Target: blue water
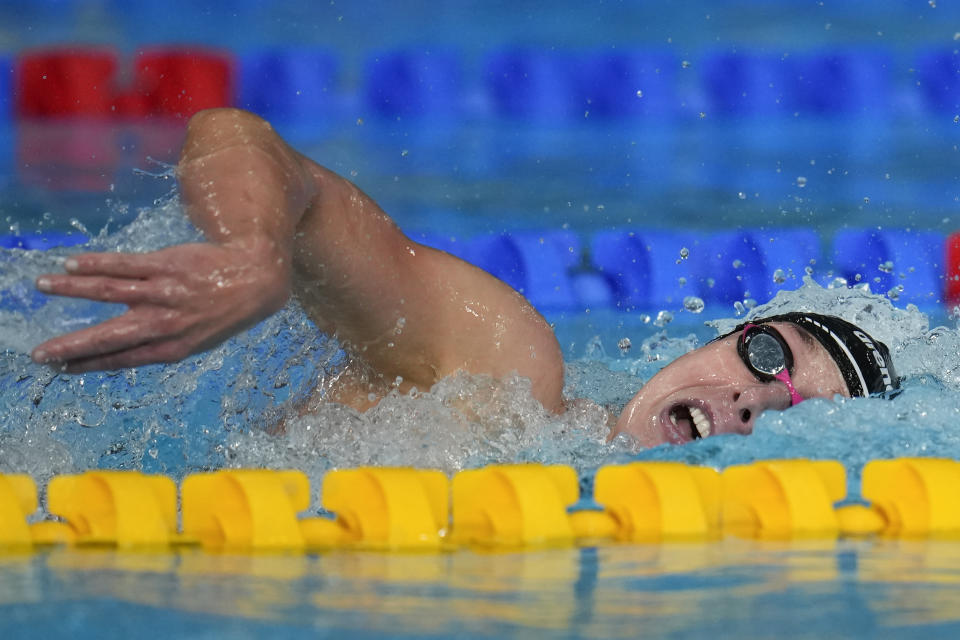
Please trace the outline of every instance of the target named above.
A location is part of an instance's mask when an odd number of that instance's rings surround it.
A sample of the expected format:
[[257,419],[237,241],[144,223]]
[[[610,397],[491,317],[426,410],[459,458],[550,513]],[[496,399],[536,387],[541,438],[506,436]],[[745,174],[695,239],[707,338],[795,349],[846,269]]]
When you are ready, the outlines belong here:
[[154,556],[98,551],[60,551],[24,557],[6,556],[0,562],[0,632],[7,636],[123,638],[148,628],[167,637],[306,637],[489,638],[512,637],[585,638],[829,637],[954,638],[960,627],[953,596],[960,576],[956,544],[916,541],[775,544],[730,540],[725,543],[611,547],[500,553],[386,554],[335,552],[318,557],[205,555],[194,553]]

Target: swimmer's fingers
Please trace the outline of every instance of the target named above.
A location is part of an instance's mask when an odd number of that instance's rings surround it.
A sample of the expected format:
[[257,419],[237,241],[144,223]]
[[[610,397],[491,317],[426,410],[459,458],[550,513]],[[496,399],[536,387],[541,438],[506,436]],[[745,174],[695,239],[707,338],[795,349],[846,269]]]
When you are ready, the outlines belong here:
[[152,276],[168,274],[174,271],[177,265],[162,251],[141,254],[125,253],[97,253],[79,254],[68,258],[63,265],[65,269],[69,274],[107,276],[121,278],[148,278]]
[[140,347],[166,336],[177,335],[174,330],[162,331],[156,321],[135,312],[128,312],[120,316],[106,321],[100,324],[52,339],[37,346],[31,354],[34,361],[41,364],[66,364],[71,362],[97,358]]
[[177,362],[186,356],[177,342],[159,342],[140,345],[130,349],[109,354],[71,360],[64,363],[63,370],[67,373],[83,373],[91,371],[104,371],[135,367],[152,364]]
[[58,275],[52,274],[39,277],[36,282],[37,289],[45,293],[62,296],[87,299],[97,301],[131,305],[144,303],[161,305],[175,303],[182,290],[182,285],[172,282],[153,281],[113,277],[69,275]]

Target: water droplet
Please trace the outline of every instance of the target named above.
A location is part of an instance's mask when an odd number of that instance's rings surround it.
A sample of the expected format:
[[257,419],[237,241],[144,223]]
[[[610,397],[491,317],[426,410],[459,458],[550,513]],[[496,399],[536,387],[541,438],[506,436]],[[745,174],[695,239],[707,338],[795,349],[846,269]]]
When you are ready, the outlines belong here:
[[685,69],[689,68],[691,65],[690,61],[684,60],[681,63],[682,68]]
[[796,179],[796,184],[799,188],[803,188],[806,186],[807,182],[807,178],[803,176],[798,176]]
[[625,337],[618,340],[618,347],[622,354],[626,355],[630,351],[632,344],[629,338]]
[[735,301],[733,305],[736,313],[737,317],[741,316],[747,311],[743,304],[739,301]]
[[746,198],[747,197],[745,192],[741,191],[737,193],[737,195],[740,200],[745,200]]
[[870,198],[868,197],[864,197],[863,200],[865,204],[869,204],[870,202]]
[[777,268],[773,274],[773,282],[777,284],[783,284],[786,279],[786,275],[783,269]]
[[679,277],[678,280],[678,284],[681,288],[687,284],[687,278],[685,277]]
[[889,260],[878,265],[878,270],[879,270],[885,273],[891,273],[894,268],[894,263]]
[[894,301],[899,299],[900,295],[904,289],[902,285],[897,285],[889,289],[887,293],[887,297]]
[[739,269],[743,266],[743,262],[739,259],[735,259],[732,263],[732,267],[735,269]]
[[704,302],[701,298],[694,296],[686,296],[683,301],[684,308],[689,312],[697,314],[702,312],[705,306]]
[[748,298],[743,301],[744,302],[744,306],[748,309],[752,309],[753,308],[757,305],[757,301],[752,298]]
[[643,91],[641,90],[637,90],[636,94],[637,98],[642,98],[643,96]]
[[403,157],[407,157],[405,156],[409,155],[409,150],[405,149],[401,151],[401,156]]
[[673,315],[670,311],[662,310],[658,312],[658,313],[654,322],[655,326],[660,327],[666,326],[668,324],[673,320]]
[[679,252],[680,258],[686,260],[689,256],[689,249],[685,247],[682,247]]

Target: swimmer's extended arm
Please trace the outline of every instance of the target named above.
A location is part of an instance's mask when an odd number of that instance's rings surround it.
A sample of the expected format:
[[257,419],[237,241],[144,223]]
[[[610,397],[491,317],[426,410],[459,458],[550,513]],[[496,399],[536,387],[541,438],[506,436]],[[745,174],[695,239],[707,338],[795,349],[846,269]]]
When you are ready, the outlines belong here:
[[317,325],[350,345],[388,382],[403,377],[402,387],[429,388],[437,379],[460,370],[500,377],[515,371],[532,379],[535,395],[549,410],[561,411],[562,354],[548,325],[520,295],[486,273],[447,254],[424,247],[408,239],[378,206],[349,181],[315,164],[286,145],[262,119],[238,110],[213,110],[196,115],[191,122],[179,167],[181,189],[189,214],[211,243],[184,245],[146,254],[90,254],[77,256],[68,275],[43,276],[37,285],[51,293],[126,303],[131,309],[119,318],[42,344],[33,352],[36,360],[63,363],[72,371],[123,367],[176,360],[210,347],[281,308],[293,289]]

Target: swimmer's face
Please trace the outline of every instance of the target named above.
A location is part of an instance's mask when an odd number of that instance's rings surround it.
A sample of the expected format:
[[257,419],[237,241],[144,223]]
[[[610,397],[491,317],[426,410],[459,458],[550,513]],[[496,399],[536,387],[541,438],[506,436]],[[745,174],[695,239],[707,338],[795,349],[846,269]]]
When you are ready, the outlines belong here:
[[[644,448],[666,443],[678,444],[700,437],[725,433],[750,434],[757,417],[766,409],[785,409],[791,406],[791,395],[786,385],[781,381],[762,382],[756,378],[738,354],[736,345],[741,334],[737,333],[704,346],[677,359],[655,375],[626,406],[612,434],[628,433]],[[780,333],[793,354],[794,364],[790,377],[797,391],[805,399],[817,397],[830,398],[837,394],[849,395],[838,367],[822,346],[806,332],[789,323],[770,323]]]

